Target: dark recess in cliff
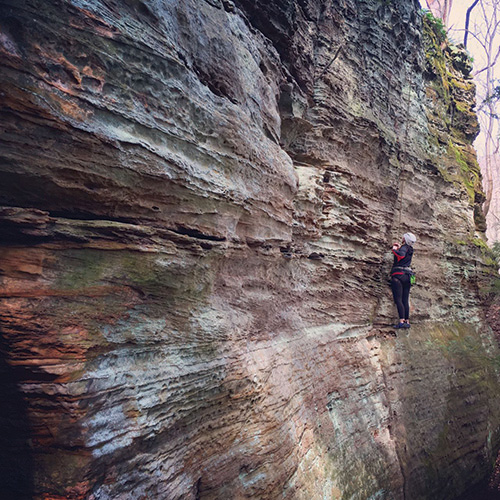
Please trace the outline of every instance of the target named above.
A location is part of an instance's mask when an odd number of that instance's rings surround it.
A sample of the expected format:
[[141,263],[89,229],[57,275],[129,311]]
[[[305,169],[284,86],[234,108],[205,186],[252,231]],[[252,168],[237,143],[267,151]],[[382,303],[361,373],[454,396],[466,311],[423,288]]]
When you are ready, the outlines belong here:
[[10,349],[0,330],[0,400],[1,404],[0,423],[0,497],[5,500],[31,500],[34,493],[34,464],[32,458],[32,444],[33,432],[28,418],[27,409],[29,404],[18,387],[19,383],[26,380],[28,369],[21,367],[17,369],[9,364],[7,360]]

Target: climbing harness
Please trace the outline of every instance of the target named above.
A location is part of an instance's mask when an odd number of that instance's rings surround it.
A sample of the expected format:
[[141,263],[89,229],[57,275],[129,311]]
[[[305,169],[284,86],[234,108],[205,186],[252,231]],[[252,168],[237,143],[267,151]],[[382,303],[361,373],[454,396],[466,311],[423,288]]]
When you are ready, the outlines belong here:
[[393,266],[392,270],[397,272],[393,273],[392,274],[392,275],[403,274],[408,274],[410,278],[410,284],[412,285],[416,284],[416,275],[414,271],[409,267],[405,267]]

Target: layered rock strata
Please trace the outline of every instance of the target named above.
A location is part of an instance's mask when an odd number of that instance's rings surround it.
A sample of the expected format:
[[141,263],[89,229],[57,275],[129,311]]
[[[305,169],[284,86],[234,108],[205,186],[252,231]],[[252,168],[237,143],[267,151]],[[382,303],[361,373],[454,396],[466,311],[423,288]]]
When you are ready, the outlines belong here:
[[[0,457],[3,493],[11,498],[78,499],[317,498],[388,499],[453,498],[488,475],[499,447],[498,346],[483,318],[482,300],[492,268],[482,237],[481,190],[471,142],[478,130],[473,113],[473,88],[460,55],[445,50],[434,25],[423,22],[416,2],[367,0],[205,1],[5,0],[0,9],[2,72],[1,241],[2,394]],[[414,261],[419,283],[412,292],[413,329],[396,335],[387,327],[395,316],[386,276],[391,265],[390,244],[409,228],[418,238]]]

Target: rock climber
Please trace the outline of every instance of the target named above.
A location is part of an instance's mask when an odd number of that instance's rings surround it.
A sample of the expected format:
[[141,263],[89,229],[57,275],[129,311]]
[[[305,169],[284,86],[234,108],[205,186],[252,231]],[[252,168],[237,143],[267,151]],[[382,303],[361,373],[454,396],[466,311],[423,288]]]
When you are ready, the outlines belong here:
[[391,285],[393,296],[399,315],[399,323],[393,326],[395,328],[410,328],[409,315],[409,295],[412,282],[412,276],[414,274],[410,266],[413,254],[413,246],[416,241],[415,235],[409,232],[403,235],[402,244],[394,243],[392,249],[394,256],[394,261],[391,273]]

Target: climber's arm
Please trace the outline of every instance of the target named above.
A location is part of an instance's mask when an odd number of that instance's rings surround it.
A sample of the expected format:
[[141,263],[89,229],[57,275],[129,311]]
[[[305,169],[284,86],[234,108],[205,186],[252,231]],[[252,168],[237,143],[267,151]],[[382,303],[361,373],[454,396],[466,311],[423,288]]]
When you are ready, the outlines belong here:
[[396,258],[398,262],[403,259],[406,255],[407,251],[407,247],[404,246],[400,248],[399,249],[399,245],[395,244],[392,249],[392,252]]

